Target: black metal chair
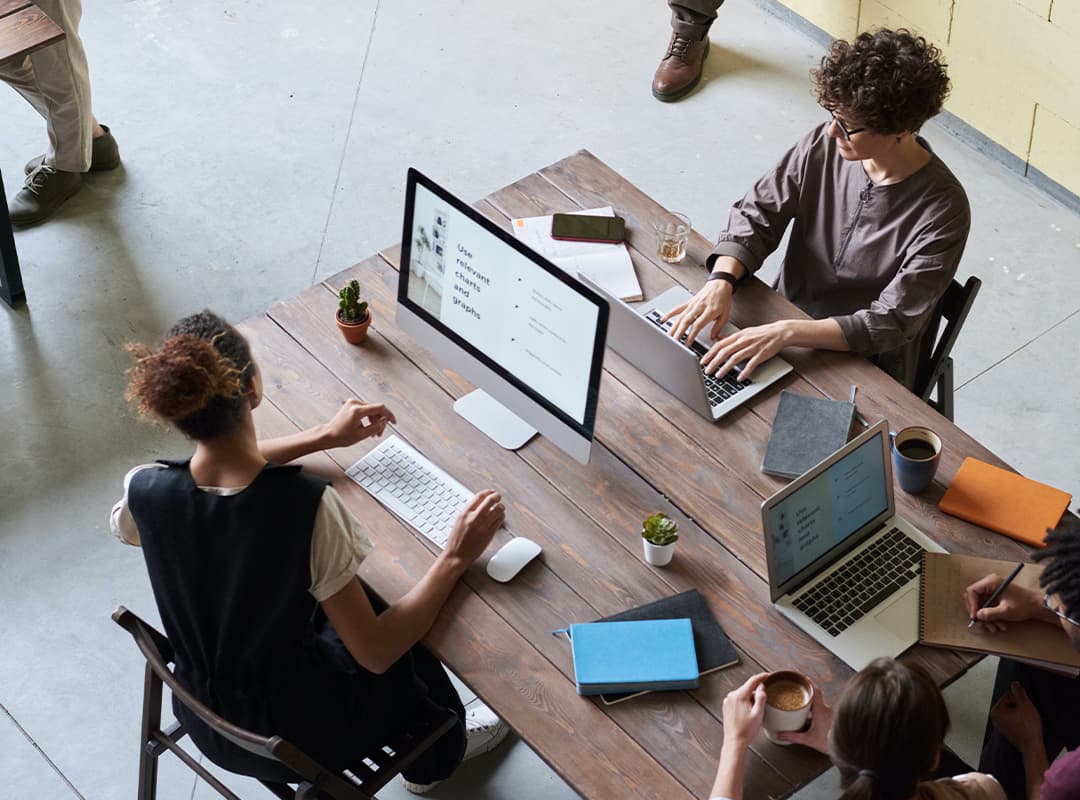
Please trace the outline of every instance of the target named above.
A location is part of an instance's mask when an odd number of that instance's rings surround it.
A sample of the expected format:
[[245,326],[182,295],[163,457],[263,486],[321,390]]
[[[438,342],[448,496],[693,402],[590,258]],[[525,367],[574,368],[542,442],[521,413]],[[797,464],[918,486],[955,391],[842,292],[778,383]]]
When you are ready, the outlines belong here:
[[[929,327],[913,390],[922,399],[950,420],[954,419],[954,392],[953,361],[950,354],[981,286],[981,280],[971,275],[963,285],[953,280],[938,305]],[[938,337],[937,333],[943,319],[945,324]],[[936,399],[930,399],[936,388]]]
[[298,748],[278,736],[265,737],[245,730],[228,722],[201,703],[179,684],[168,665],[173,660],[173,649],[166,636],[121,605],[112,615],[113,620],[132,636],[146,660],[140,745],[138,800],[156,800],[157,758],[167,750],[171,751],[221,795],[229,800],[241,800],[177,742],[187,733],[176,720],[166,729],[161,728],[162,684],[167,685],[178,700],[221,736],[247,751],[280,764],[295,773],[297,780],[279,783],[260,780],[274,795],[283,800],[371,800],[379,789],[458,722],[452,711],[418,726],[416,730],[397,737],[372,752],[358,754],[357,767],[363,774],[348,770],[338,772],[325,768]]

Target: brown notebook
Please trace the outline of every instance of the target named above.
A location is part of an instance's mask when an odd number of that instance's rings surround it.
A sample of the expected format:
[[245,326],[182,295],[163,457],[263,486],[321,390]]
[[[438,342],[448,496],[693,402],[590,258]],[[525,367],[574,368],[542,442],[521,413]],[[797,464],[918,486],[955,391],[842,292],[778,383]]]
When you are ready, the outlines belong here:
[[963,462],[939,503],[940,510],[1036,547],[1043,547],[1047,530],[1057,526],[1071,499],[1071,494],[968,456]]
[[[1060,627],[1040,621],[1010,622],[1006,631],[991,634],[976,626],[968,629],[969,615],[962,599],[965,588],[988,574],[996,573],[1003,578],[1016,566],[1014,562],[968,556],[926,552],[924,556],[922,578],[920,582],[920,643],[1003,656],[1074,676],[1080,674],[1080,653],[1073,649],[1069,638]],[[1038,590],[1043,566],[1026,563],[1011,585]]]

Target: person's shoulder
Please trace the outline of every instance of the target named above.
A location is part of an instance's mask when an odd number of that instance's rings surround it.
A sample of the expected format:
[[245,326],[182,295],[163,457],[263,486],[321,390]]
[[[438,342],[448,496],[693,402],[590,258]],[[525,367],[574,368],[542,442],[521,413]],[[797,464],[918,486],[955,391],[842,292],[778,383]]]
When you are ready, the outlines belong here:
[[971,772],[957,776],[919,783],[917,796],[919,800],[1007,800],[1004,792],[997,780],[985,773]]

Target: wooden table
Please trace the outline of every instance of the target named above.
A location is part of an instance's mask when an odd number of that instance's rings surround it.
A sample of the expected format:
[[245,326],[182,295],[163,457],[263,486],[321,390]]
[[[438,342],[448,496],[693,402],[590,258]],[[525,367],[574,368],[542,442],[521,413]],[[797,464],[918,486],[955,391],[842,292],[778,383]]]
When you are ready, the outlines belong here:
[[[582,467],[541,437],[516,453],[502,450],[452,412],[451,402],[472,387],[440,366],[393,323],[399,249],[394,246],[271,308],[267,315],[243,324],[264,374],[266,400],[255,414],[260,435],[278,435],[324,421],[350,396],[386,401],[398,416],[397,432],[472,489],[494,486],[504,492],[510,530],[540,542],[545,553],[508,585],[495,583],[474,565],[425,641],[584,797],[702,798],[711,786],[722,740],[721,709],[725,694],[755,672],[795,666],[809,675],[835,699],[852,670],[770,608],[759,504],[784,483],[761,473],[759,468],[781,389],[845,399],[853,382],[859,386],[859,410],[871,422],[885,415],[893,427],[925,423],[941,434],[945,446],[937,482],[920,497],[897,491],[898,511],[952,551],[1019,559],[1024,550],[1007,539],[940,513],[935,504],[965,455],[1003,462],[859,356],[795,349],[784,352],[798,372],[716,424],[704,421],[608,349],[599,405],[592,462]],[[569,647],[550,632],[572,622],[590,620],[690,588],[699,589],[739,650],[741,664],[705,678],[697,691],[657,693],[608,708],[575,693]],[[629,248],[647,298],[679,283],[694,292],[702,284],[709,242],[694,233],[684,265],[666,265],[656,258],[649,224],[663,209],[591,154],[583,150],[492,194],[476,207],[503,226],[516,217],[611,205],[627,220]],[[308,459],[309,467],[331,478],[378,545],[361,574],[384,596],[398,598],[432,564],[434,549],[342,475],[373,443],[363,444]],[[753,746],[747,774],[747,798],[781,797],[827,767],[826,759],[799,747],[778,748],[760,736]],[[333,322],[337,289],[352,278],[358,279],[376,314],[367,344],[356,348],[344,343]],[[681,524],[680,542],[672,565],[658,570],[642,562],[640,520],[661,509]],[[804,315],[760,282],[752,279],[738,294],[733,317],[741,325]],[[976,658],[917,645],[904,658],[923,663],[943,685],[961,675]],[[496,545],[511,537],[501,530]]]
[[[0,62],[10,59],[20,59],[37,50],[55,43],[65,38],[64,32],[36,6],[25,0],[0,0]],[[0,296],[10,307],[26,301],[7,205],[2,176],[0,173]]]

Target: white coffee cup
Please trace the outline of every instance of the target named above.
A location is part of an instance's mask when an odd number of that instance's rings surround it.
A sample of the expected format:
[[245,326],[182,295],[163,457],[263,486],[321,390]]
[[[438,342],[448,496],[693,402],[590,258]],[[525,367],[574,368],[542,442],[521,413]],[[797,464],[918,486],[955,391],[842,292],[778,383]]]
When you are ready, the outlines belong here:
[[771,742],[783,746],[789,745],[790,742],[781,741],[777,736],[780,732],[801,730],[806,725],[812,705],[814,689],[812,682],[805,676],[789,669],[771,673],[765,678],[762,684],[766,691],[767,697],[762,728],[765,735]]

